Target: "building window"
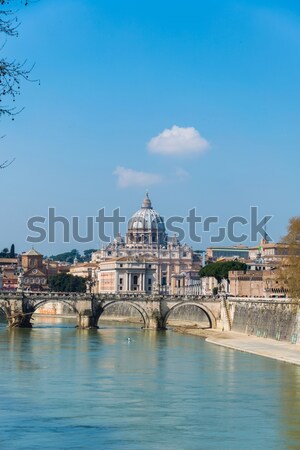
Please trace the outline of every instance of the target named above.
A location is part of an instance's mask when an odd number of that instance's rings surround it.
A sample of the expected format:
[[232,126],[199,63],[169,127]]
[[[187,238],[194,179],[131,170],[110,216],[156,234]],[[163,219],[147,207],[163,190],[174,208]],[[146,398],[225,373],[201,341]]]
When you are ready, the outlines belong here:
[[123,264],[120,264],[120,268],[124,267],[123,266]]
[[150,277],[148,280],[148,285],[151,285],[152,283],[152,279]]
[[120,286],[119,288],[120,292],[122,290],[122,286]]
[[120,278],[120,283],[122,286],[123,282],[123,278]]
[[136,285],[137,285],[138,281],[138,276],[136,275],[134,275],[133,280],[133,284]]

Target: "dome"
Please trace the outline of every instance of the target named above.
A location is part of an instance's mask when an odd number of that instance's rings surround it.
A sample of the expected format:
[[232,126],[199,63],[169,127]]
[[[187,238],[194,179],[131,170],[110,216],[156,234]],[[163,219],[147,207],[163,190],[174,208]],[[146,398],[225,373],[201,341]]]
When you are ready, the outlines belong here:
[[132,216],[128,223],[128,235],[130,235],[130,241],[133,242],[154,243],[163,245],[166,239],[165,226],[163,218],[153,209],[151,201],[147,193],[145,198],[140,209]]
[[135,213],[129,221],[128,226],[128,231],[156,231],[154,232],[161,231],[165,232],[165,227],[164,222],[162,218],[152,207],[151,201],[147,193],[141,208]]

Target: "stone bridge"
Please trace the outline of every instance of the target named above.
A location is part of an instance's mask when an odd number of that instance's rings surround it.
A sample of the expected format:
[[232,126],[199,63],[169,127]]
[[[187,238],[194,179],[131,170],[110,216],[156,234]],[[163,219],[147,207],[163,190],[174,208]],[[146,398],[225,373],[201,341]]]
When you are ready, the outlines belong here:
[[50,293],[52,292],[38,293],[29,292],[23,293],[10,293],[0,292],[0,310],[6,316],[9,326],[16,327],[30,328],[32,315],[43,305],[50,302],[56,302],[65,304],[78,317],[78,328],[94,328],[98,326],[98,322],[101,315],[106,309],[113,305],[120,303],[124,303],[136,309],[140,314],[143,320],[145,329],[165,329],[169,317],[172,311],[185,305],[192,305],[197,307],[205,313],[211,328],[217,328],[230,329],[230,319],[228,316],[228,309],[223,299],[196,296],[149,294],[88,294],[66,293]]
[[[287,298],[241,298],[235,297],[221,298],[187,295],[145,294],[132,293],[128,294],[98,294],[56,293],[47,292],[43,293],[26,292],[22,293],[1,291],[0,296],[0,310],[6,317],[10,327],[32,328],[31,319],[34,313],[42,306],[50,302],[64,303],[77,316],[79,328],[97,328],[99,319],[104,311],[111,306],[123,303],[136,309],[142,317],[145,329],[165,329],[171,312],[184,306],[192,305],[204,312],[211,328],[216,328],[226,331],[233,330],[252,334],[263,335],[300,335],[300,322],[299,303],[295,303]],[[292,320],[296,321],[292,327],[293,331],[289,330],[285,332],[281,329],[283,323],[291,324]],[[266,322],[268,326],[266,331]]]

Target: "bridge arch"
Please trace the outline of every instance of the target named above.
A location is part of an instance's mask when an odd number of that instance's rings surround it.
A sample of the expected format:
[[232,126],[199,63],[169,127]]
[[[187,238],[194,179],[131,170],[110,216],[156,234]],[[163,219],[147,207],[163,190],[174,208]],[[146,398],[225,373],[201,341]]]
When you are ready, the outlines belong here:
[[0,315],[2,315],[5,319],[5,320],[9,322],[9,313],[7,309],[4,305],[0,305]]
[[198,308],[204,312],[209,322],[210,326],[210,328],[216,328],[217,323],[216,318],[213,313],[208,307],[203,304],[199,303],[186,301],[183,301],[176,304],[169,309],[165,314],[162,322],[163,328],[166,328],[167,322],[170,315],[173,311],[183,306],[194,306]]
[[77,315],[79,314],[78,311],[72,303],[64,299],[55,298],[51,299],[44,299],[34,304],[32,314],[36,313],[39,308],[44,305],[48,303],[60,303],[66,305],[73,313]]
[[120,304],[127,305],[132,307],[137,311],[138,311],[142,318],[144,323],[144,328],[148,328],[149,322],[150,320],[148,315],[144,308],[137,304],[133,302],[125,300],[113,300],[106,303],[100,305],[100,307],[97,312],[96,319],[96,325],[104,311],[110,307],[110,306]]

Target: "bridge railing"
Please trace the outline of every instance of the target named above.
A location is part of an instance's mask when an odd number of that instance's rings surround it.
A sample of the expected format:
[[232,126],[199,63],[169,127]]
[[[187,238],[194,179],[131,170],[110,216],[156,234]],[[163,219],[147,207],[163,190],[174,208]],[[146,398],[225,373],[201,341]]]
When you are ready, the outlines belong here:
[[[41,298],[45,299],[49,299],[49,301],[53,301],[61,299],[67,299],[90,300],[92,297],[98,299],[124,299],[122,300],[131,299],[138,299],[142,300],[164,298],[168,299],[172,298],[184,300],[187,300],[191,298],[208,298],[208,296],[183,293],[179,292],[174,294],[165,292],[166,291],[160,292],[144,293],[140,292],[116,293],[98,293],[92,294],[88,293],[68,292],[55,292],[47,291],[43,292],[29,291],[20,292],[14,291],[0,291],[0,299],[17,299],[28,298],[37,299]],[[214,297],[210,298],[214,300]]]
[[285,303],[295,302],[291,298],[257,297],[243,297],[225,296],[199,295],[192,293],[183,292],[171,293],[159,292],[153,293],[140,293],[136,292],[122,293],[99,293],[95,294],[72,292],[53,292],[49,291],[41,292],[27,291],[23,292],[11,291],[1,291],[0,293],[0,299],[7,300],[21,299],[25,297],[33,299],[48,299],[53,302],[57,300],[69,299],[70,300],[90,300],[93,298],[100,300],[142,300],[158,300],[167,299],[165,300],[177,299],[183,301],[197,300],[219,302],[225,298],[230,301],[235,302],[262,302]]

